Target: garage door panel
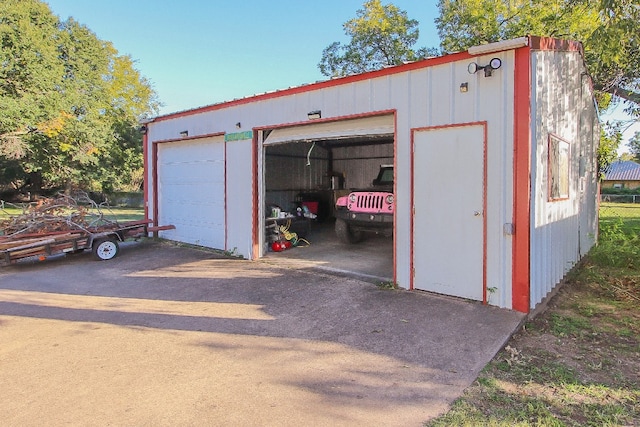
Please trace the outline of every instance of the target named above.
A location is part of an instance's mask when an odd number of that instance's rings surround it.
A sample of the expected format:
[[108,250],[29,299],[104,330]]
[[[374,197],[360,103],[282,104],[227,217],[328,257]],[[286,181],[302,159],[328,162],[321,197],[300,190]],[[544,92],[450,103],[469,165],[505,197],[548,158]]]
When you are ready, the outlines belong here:
[[212,170],[221,169],[223,168],[223,162],[205,161],[201,161],[199,162],[190,162],[170,163],[162,165],[163,169],[163,179],[167,182],[177,181],[180,182],[214,182],[216,181],[223,182],[218,175],[212,176],[210,174]]
[[167,154],[167,163],[176,163],[205,161],[210,159],[213,160],[210,156],[215,149],[211,144],[213,140],[221,140],[221,137],[198,140],[178,141],[160,144],[160,149]]
[[225,226],[224,141],[222,137],[199,140],[181,141],[160,144],[158,151],[158,209],[159,223],[175,225],[175,229],[161,232],[161,237],[182,242],[220,249],[224,249],[225,237]]
[[270,145],[286,142],[320,140],[325,139],[344,138],[352,136],[377,136],[382,135],[389,136],[393,136],[394,132],[394,115],[382,115],[353,119],[347,119],[333,122],[324,122],[315,124],[311,123],[304,125],[274,129],[264,141],[264,145]]

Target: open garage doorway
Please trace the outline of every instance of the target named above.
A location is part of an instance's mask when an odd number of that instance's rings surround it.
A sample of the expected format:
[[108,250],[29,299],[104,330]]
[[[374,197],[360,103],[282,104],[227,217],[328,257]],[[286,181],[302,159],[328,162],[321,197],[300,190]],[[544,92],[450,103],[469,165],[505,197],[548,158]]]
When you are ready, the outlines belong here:
[[[394,165],[395,143],[394,114],[387,114],[332,121],[315,122],[263,130],[260,134],[262,150],[262,198],[264,210],[260,215],[262,255],[270,260],[279,260],[358,277],[372,281],[390,281],[394,279],[394,247],[393,236],[385,233],[366,233],[359,243],[345,244],[338,239],[335,230],[336,199],[356,190],[370,190],[381,165]],[[297,233],[297,245],[281,251],[274,242],[282,240],[283,233]]]

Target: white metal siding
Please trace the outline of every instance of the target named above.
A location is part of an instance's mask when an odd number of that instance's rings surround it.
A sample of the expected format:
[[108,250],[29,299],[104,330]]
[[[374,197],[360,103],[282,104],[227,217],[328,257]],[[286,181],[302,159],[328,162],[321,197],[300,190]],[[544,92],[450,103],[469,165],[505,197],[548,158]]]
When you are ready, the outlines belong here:
[[[594,146],[597,142],[597,120],[581,56],[578,52],[535,52],[532,56],[532,110],[534,115],[532,134],[532,153],[531,238],[530,248],[531,293],[530,305],[533,309],[560,281],[594,243],[597,213],[595,201],[596,171]],[[550,201],[548,187],[548,134],[554,134],[570,143],[570,180],[569,199]]]
[[[423,127],[455,124],[479,121],[487,121],[487,162],[488,166],[487,199],[487,285],[498,290],[492,296],[491,303],[511,308],[511,237],[503,233],[503,224],[512,222],[513,93],[514,59],[513,50],[497,53],[390,75],[280,97],[276,97],[191,115],[163,120],[150,125],[149,141],[176,138],[181,130],[188,130],[190,135],[224,132],[238,132],[234,124],[241,121],[243,131],[258,127],[265,128],[286,124],[308,122],[307,112],[321,109],[323,118],[350,117],[391,110],[396,111],[396,151],[395,155],[397,184],[395,241],[396,245],[396,280],[400,286],[409,287],[412,275],[410,270],[412,208],[408,202],[411,198],[411,129]],[[244,175],[252,172],[250,148],[240,149],[232,167],[230,158],[227,170],[227,185],[234,187],[237,191],[228,190],[228,250],[237,247],[238,254],[251,258],[258,255],[247,248],[253,221],[252,204],[250,200],[251,178]],[[483,72],[471,75],[466,70],[472,60],[484,66],[493,57],[500,57],[504,65],[490,77],[484,77]],[[265,195],[258,189],[259,218],[264,215]],[[259,154],[257,174],[264,179],[263,159]],[[469,88],[468,92],[460,92],[460,84],[467,82]],[[229,194],[239,192],[237,202],[233,202]],[[229,155],[236,142],[229,142],[227,151]],[[232,243],[231,235],[242,237]],[[259,138],[258,154],[262,145]]]
[[[395,156],[397,185],[395,242],[396,280],[400,286],[407,287],[411,281],[411,222],[412,218],[411,193],[412,129],[475,122],[487,122],[487,191],[486,195],[487,247],[486,256],[487,286],[497,290],[491,297],[491,304],[511,308],[512,236],[505,232],[513,221],[513,215],[514,51],[504,51],[399,73],[356,81],[345,79],[345,83],[319,89],[261,99],[150,123],[148,138],[150,142],[176,138],[183,129],[194,135],[272,128],[294,123],[308,123],[307,112],[321,110],[323,118],[354,118],[383,111],[395,111]],[[592,244],[595,231],[595,160],[593,146],[597,141],[597,122],[585,76],[581,78],[582,64],[579,53],[539,52],[533,56],[532,122],[531,269],[531,303],[533,307]],[[263,144],[259,135],[257,148],[250,140],[227,142],[226,182],[227,186],[227,248],[249,258],[256,258],[252,245],[254,221],[264,216],[264,206],[269,195],[264,193],[265,169],[272,170],[274,160],[263,156]],[[580,170],[575,154],[584,158],[584,198],[577,198],[579,177],[572,176],[572,199],[549,204],[546,198],[546,138],[549,131],[571,142],[574,162],[571,166],[574,175]],[[493,56],[502,59],[502,67],[486,78],[482,71],[470,76],[466,69],[471,61],[485,66]],[[336,163],[348,164],[347,156],[359,154],[345,150],[336,152]],[[378,155],[393,155],[392,147],[382,146],[370,149]],[[349,132],[339,128],[347,122],[336,122],[329,132]],[[253,198],[258,197],[258,218],[253,211]],[[254,178],[260,183],[255,194],[251,193]],[[252,162],[254,154],[257,159],[256,179]],[[467,82],[468,92],[462,92],[459,86]],[[149,200],[149,212],[153,212],[153,200]],[[147,163],[151,164],[152,157],[148,149]],[[148,184],[154,175],[148,170]],[[420,197],[419,186],[414,196]],[[241,129],[234,127],[240,121]]]

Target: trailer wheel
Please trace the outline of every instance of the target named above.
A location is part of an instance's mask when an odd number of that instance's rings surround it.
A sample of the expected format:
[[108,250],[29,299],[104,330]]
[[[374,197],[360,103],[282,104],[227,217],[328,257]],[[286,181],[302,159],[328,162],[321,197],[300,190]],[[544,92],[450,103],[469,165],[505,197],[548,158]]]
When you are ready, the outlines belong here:
[[119,246],[116,240],[112,238],[105,238],[94,241],[92,247],[93,254],[96,259],[104,261],[105,260],[109,260],[113,258],[118,254],[119,250]]

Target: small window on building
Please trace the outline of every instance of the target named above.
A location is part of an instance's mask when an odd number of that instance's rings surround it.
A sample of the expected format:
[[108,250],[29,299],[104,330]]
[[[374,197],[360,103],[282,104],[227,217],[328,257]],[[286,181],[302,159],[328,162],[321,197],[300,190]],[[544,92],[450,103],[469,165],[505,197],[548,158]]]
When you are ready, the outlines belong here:
[[614,183],[613,186],[613,188],[617,189],[621,189],[625,187],[624,186],[622,183]]
[[550,134],[548,148],[548,168],[549,190],[549,200],[559,200],[569,198],[569,165],[570,147],[569,143],[554,135]]

